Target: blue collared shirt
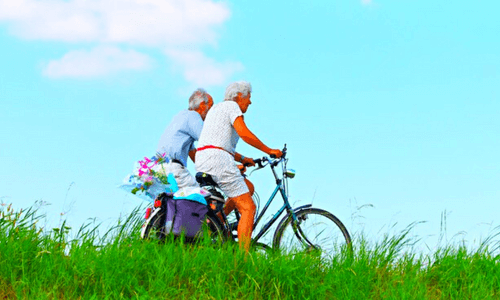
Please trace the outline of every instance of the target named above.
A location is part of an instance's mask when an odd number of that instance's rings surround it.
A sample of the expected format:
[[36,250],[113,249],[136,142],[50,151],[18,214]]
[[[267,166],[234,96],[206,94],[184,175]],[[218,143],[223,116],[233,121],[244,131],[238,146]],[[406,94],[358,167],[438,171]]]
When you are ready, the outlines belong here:
[[167,126],[158,143],[157,152],[161,153],[165,153],[168,158],[172,159],[176,159],[182,162],[187,167],[188,154],[194,147],[194,142],[198,140],[203,127],[203,120],[198,112],[190,110],[183,110],[175,116],[169,125]]

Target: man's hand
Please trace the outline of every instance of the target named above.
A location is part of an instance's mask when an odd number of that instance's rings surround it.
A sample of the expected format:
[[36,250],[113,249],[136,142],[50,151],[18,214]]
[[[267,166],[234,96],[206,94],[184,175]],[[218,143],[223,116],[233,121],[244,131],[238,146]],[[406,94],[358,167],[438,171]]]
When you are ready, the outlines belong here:
[[248,157],[244,157],[244,159],[240,162],[245,166],[255,166],[255,163],[253,159]]
[[281,150],[277,149],[271,149],[268,153],[269,155],[273,155],[277,157],[275,158],[280,158],[283,154]]

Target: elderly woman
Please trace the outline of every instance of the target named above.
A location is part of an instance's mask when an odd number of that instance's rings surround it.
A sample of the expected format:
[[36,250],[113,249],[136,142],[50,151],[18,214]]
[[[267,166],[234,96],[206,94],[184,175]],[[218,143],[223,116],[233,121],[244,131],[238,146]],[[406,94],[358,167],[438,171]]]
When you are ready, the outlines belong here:
[[252,184],[242,176],[235,162],[240,162],[246,165],[255,165],[252,159],[235,152],[236,145],[240,137],[248,144],[270,155],[281,157],[282,153],[279,149],[271,149],[259,140],[246,126],[243,116],[252,102],[250,101],[252,89],[250,83],[243,81],[231,83],[226,89],[224,101],[213,106],[206,117],[200,137],[196,154],[195,165],[197,171],[210,174],[228,198],[224,210],[226,214],[237,208],[241,215],[238,227],[238,237],[240,245],[248,251],[253,228],[253,222],[256,208],[251,196],[249,186],[253,189]]

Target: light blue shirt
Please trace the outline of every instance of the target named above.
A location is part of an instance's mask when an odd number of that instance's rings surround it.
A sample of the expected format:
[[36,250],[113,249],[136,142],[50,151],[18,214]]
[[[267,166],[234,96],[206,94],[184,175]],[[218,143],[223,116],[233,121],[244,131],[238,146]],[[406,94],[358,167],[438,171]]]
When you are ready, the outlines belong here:
[[203,120],[198,112],[190,110],[183,110],[175,116],[169,125],[167,126],[158,143],[157,152],[161,153],[165,153],[168,158],[172,159],[176,159],[182,162],[187,167],[188,154],[194,147],[194,142],[199,139],[203,126]]

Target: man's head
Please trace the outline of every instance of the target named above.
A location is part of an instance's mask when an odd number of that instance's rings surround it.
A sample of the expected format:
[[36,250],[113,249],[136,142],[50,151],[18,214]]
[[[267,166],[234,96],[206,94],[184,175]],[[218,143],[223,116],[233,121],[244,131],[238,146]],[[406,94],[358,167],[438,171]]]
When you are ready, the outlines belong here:
[[189,99],[189,110],[193,110],[199,113],[202,119],[204,120],[209,110],[213,105],[213,99],[204,89],[200,88],[199,88],[193,92]]
[[239,106],[242,112],[244,113],[247,111],[248,107],[251,103],[250,99],[251,97],[252,88],[250,83],[245,81],[237,81],[239,82],[234,82],[229,85],[226,89],[225,96],[225,101],[235,101]]

